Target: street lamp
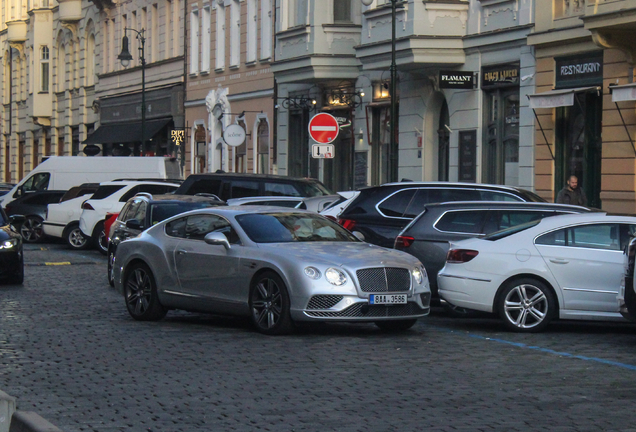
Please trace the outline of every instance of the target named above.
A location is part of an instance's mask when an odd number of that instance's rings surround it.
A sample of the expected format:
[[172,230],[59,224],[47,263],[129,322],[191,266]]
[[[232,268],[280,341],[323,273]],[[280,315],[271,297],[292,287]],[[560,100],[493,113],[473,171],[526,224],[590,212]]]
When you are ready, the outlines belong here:
[[[392,24],[391,43],[390,87],[390,152],[389,181],[397,181],[398,175],[398,144],[396,138],[396,126],[398,114],[397,111],[397,77],[396,54],[396,5],[398,0],[389,0],[391,4],[391,20]],[[363,5],[368,6],[372,4],[374,0],[361,0]]]
[[133,58],[129,51],[129,41],[125,31],[132,31],[136,33],[136,39],[140,42],[139,51],[139,56],[141,64],[142,84],[142,90],[141,97],[142,95],[141,110],[141,130],[142,152],[145,152],[146,145],[145,128],[145,116],[146,112],[145,95],[145,68],[146,64],[144,55],[145,41],[146,40],[144,35],[145,31],[142,27],[141,31],[130,28],[124,28],[124,35],[122,41],[122,50],[118,57],[123,67],[125,68],[129,66],[130,62]]

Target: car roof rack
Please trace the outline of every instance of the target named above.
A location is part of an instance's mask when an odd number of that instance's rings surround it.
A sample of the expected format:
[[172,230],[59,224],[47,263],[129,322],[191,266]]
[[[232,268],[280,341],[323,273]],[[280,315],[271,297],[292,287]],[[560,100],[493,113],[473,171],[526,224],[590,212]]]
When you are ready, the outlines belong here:
[[211,193],[197,193],[193,196],[197,196],[213,198],[219,201],[223,201],[216,195]]

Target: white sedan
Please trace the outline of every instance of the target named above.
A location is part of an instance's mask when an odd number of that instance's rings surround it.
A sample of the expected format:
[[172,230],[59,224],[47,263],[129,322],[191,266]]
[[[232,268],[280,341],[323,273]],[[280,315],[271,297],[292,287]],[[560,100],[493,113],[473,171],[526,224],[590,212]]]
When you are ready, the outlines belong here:
[[480,311],[497,313],[509,329],[521,332],[535,332],[543,330],[552,319],[607,320],[623,320],[616,300],[624,270],[623,250],[636,230],[636,217],[609,216],[604,213],[556,216],[514,227],[483,237],[451,243],[445,267],[438,274],[439,296],[452,305]]

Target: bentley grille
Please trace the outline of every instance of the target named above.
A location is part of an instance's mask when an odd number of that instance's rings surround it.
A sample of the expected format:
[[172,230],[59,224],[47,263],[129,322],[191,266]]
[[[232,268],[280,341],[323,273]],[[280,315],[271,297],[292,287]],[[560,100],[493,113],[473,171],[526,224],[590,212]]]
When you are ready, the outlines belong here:
[[329,309],[338,303],[343,299],[343,295],[316,295],[311,298],[308,304],[307,309],[313,310],[322,309]]
[[400,268],[371,268],[359,270],[356,273],[362,292],[400,292],[409,291],[411,284],[411,277],[408,269]]

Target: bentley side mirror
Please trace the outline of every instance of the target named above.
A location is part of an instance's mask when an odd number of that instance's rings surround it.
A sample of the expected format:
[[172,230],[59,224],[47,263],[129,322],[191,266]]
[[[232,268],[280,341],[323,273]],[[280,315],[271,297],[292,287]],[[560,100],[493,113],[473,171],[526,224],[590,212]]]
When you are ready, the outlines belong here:
[[228,239],[223,233],[219,232],[211,232],[204,237],[204,241],[208,244],[213,245],[223,245],[226,249],[230,249],[230,245]]

